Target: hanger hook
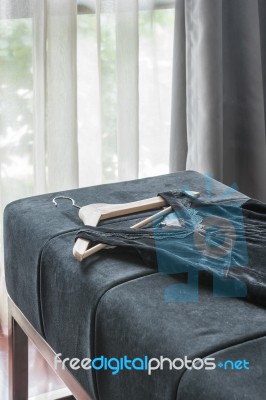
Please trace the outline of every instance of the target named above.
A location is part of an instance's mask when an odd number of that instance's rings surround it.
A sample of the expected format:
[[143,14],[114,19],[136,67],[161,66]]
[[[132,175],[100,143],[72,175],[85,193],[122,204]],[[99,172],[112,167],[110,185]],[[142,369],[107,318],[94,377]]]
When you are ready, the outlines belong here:
[[66,196],[60,195],[62,196],[58,196],[53,199],[53,202],[56,207],[57,207],[58,203],[57,204],[56,200],[61,198],[62,199],[67,199],[71,201],[73,206],[79,209],[81,208],[80,206],[76,205],[75,200],[73,198]]

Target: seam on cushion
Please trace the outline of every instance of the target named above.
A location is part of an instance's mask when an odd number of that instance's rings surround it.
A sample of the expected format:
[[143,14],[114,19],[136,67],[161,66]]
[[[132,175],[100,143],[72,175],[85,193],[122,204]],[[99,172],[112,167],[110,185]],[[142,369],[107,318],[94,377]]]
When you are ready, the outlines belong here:
[[[92,359],[95,355],[95,350],[96,342],[95,344],[96,332],[96,324],[98,308],[101,301],[103,297],[113,289],[114,289],[130,282],[137,281],[137,280],[145,278],[152,275],[160,274],[160,273],[156,271],[154,272],[148,273],[144,275],[130,279],[126,281],[121,282],[109,288],[100,296],[96,305],[94,314],[92,319],[93,321],[93,337],[91,338],[92,344],[92,351],[93,349]],[[92,370],[93,381],[95,381],[95,391],[97,399],[100,400],[99,394],[98,387],[97,375],[95,370]]]
[[[264,334],[251,338],[240,341],[228,346],[229,347],[222,347],[218,348],[215,350],[204,355],[205,354],[199,354],[196,356],[203,358],[209,357],[210,356],[221,351],[233,348],[237,346],[257,340],[257,339],[266,338],[266,332],[265,330]],[[177,385],[175,400],[178,400],[179,390],[181,382],[188,369],[184,369],[183,373],[182,373],[178,382]]]
[[47,246],[52,240],[64,235],[65,234],[71,233],[76,231],[79,230],[75,228],[75,229],[70,230],[59,233],[48,238],[43,245],[40,251],[37,264],[37,289],[38,307],[39,315],[40,325],[44,339],[46,340],[46,336],[45,332],[43,316],[42,308],[41,295],[41,274],[42,260],[45,249]]
[[[70,229],[60,233],[53,235],[47,239],[40,250],[38,258],[37,267],[37,290],[38,310],[40,326],[43,337],[46,339],[46,338],[43,315],[41,297],[41,272],[42,260],[45,249],[48,245],[54,239],[56,239],[66,234],[71,233],[77,232],[78,233],[80,229],[83,229],[80,227],[75,227],[77,228]],[[136,218],[132,217],[132,218],[120,220],[121,221],[116,221],[113,219],[109,223],[105,223],[101,224],[101,226],[106,225],[111,225],[118,222],[123,222],[123,221],[140,219],[142,217],[138,217]],[[83,225],[84,228],[87,225]]]
[[[224,347],[218,347],[213,349],[213,351],[206,353],[201,353],[197,354],[197,357],[205,358],[215,353],[219,352],[223,350],[229,349],[242,344],[254,341],[254,340],[266,337],[266,331],[262,334],[258,334],[257,336],[250,338],[246,338],[241,341],[235,341],[235,343],[228,345],[230,346]],[[99,299],[97,303],[95,311],[94,326],[94,338],[92,339],[95,339],[96,335],[96,323],[98,308],[101,301],[105,295],[111,291],[111,290],[131,282],[146,278],[152,275],[161,275],[161,273],[157,271],[156,272],[131,279],[127,281],[122,282],[106,290]],[[188,370],[186,368],[181,375],[179,381],[178,379],[177,386],[175,400],[177,400],[178,392],[181,381],[184,375]],[[97,397],[100,400],[99,396],[97,379],[97,375],[95,375],[95,382]],[[93,350],[95,355],[95,340],[93,344]]]
[[[43,310],[41,298],[41,274],[42,260],[45,249],[52,240],[62,236],[66,234],[77,232],[83,228],[77,227],[54,235],[48,238],[41,248],[38,259],[37,284],[38,308],[39,317],[41,330],[44,338],[46,339],[43,314]],[[92,349],[95,355],[95,344],[96,330],[95,332],[96,324],[97,312],[99,304],[104,295],[113,289],[129,282],[144,278],[151,275],[160,274],[157,270],[156,272],[147,273],[147,274],[121,282],[120,283],[109,288],[101,295],[96,305],[94,315],[92,319],[94,322],[92,344]],[[105,223],[104,220],[101,226],[110,225],[121,222],[139,219],[141,219],[141,213],[136,213],[137,215],[134,219],[133,214],[131,218],[122,218],[118,221],[115,219]],[[96,396],[99,398],[97,379],[95,370],[93,374],[95,378],[95,388]],[[247,200],[247,197],[240,198],[224,199],[223,201],[228,201],[237,200],[235,201],[243,200]],[[82,225],[82,227],[86,227],[86,225]],[[180,379],[182,379],[183,374],[182,374]],[[148,214],[148,211],[145,212]],[[152,214],[152,210],[150,213]]]
[[[48,239],[44,244],[41,250],[38,262],[38,295],[39,299],[38,304],[40,316],[40,322],[43,333],[44,340],[46,340],[45,328],[44,325],[43,310],[41,298],[41,268],[42,260],[45,248],[50,244],[52,240],[62,236],[69,233],[72,233],[80,229],[75,229],[73,230],[69,230],[53,236]],[[103,296],[108,292],[114,288],[131,281],[137,280],[143,278],[147,276],[158,274],[158,272],[151,269],[151,272],[144,275],[140,276],[127,280],[121,282],[110,287],[104,292],[102,294],[97,301],[94,313],[92,315],[92,328],[91,333],[92,337],[91,338],[92,358],[94,357],[95,351],[95,338],[96,334],[95,330],[96,326],[96,317],[98,306]],[[99,399],[98,387],[97,380],[96,372],[92,369],[92,380],[96,397]]]
[[[40,281],[41,273],[41,269],[42,259],[45,248],[52,240],[69,233],[76,232],[85,227],[87,226],[85,225],[80,226],[82,227],[77,227],[54,235],[48,238],[41,248],[38,258],[37,267],[37,289],[38,309],[39,319],[41,331],[43,335],[44,338],[46,338],[45,330],[44,325],[42,308],[41,299],[41,285]],[[134,213],[130,218],[123,217],[118,220],[114,219],[110,219],[112,220],[108,222],[103,222],[100,226],[112,225],[113,224],[121,222],[134,220],[141,219],[141,213],[136,213],[137,217],[133,217]],[[149,212],[147,211],[142,213],[147,215],[152,214],[152,211]],[[232,198],[235,200],[244,200],[244,198],[235,198],[237,199]],[[231,199],[227,200],[231,201]],[[153,212],[155,211],[154,209]]]

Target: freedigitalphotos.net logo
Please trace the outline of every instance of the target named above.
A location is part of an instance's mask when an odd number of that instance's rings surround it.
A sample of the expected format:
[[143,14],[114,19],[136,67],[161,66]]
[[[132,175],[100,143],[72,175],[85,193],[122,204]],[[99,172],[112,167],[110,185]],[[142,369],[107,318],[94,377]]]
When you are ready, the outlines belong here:
[[[195,188],[183,187],[179,190],[170,192],[174,203],[174,211],[166,218],[174,220],[154,226],[154,236],[158,269],[161,274],[172,275],[186,274],[187,278],[186,284],[179,282],[166,287],[164,291],[164,299],[168,302],[195,302],[199,300],[199,271],[206,271],[212,275],[213,285],[213,295],[217,297],[247,297],[247,287],[244,281],[235,278],[231,271],[244,267],[248,265],[248,254],[245,236],[245,219],[241,205],[247,200],[242,198],[234,187],[228,188],[224,193],[217,195],[213,179],[205,175],[205,188],[200,196],[193,196]],[[165,231],[166,240],[162,240],[162,231]]]
[[110,358],[102,356],[93,359],[85,358],[81,360],[78,358],[67,358],[61,359],[62,354],[60,353],[55,355],[54,360],[54,369],[56,370],[58,366],[62,369],[69,368],[67,369],[78,370],[80,369],[89,370],[93,369],[98,371],[103,370],[111,370],[112,375],[116,375],[122,371],[130,371],[134,370],[147,372],[149,376],[155,371],[170,370],[180,370],[184,369],[193,370],[214,370],[218,367],[228,371],[235,370],[249,370],[249,362],[246,360],[228,360],[216,363],[216,359],[212,357],[188,359],[188,357],[171,359],[166,357],[161,356],[158,358],[149,358],[148,356],[132,358],[125,356],[119,358],[113,357]]

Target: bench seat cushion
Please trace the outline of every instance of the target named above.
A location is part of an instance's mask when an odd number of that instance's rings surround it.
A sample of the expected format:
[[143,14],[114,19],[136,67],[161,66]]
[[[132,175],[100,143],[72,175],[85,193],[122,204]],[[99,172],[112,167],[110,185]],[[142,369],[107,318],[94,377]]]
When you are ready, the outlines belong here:
[[[62,357],[92,358],[102,355],[113,357],[128,355],[134,358],[146,355],[152,357],[163,356],[173,358],[186,356],[201,357],[224,351],[240,344],[244,347],[242,358],[250,359],[253,353],[245,343],[266,336],[266,314],[263,308],[239,299],[214,298],[210,285],[204,283],[200,288],[199,302],[165,302],[164,290],[179,283],[180,276],[163,275],[143,262],[137,252],[119,249],[103,250],[80,263],[74,259],[72,252],[75,236],[83,225],[78,216],[78,210],[67,201],[61,200],[56,208],[51,201],[58,194],[70,196],[81,206],[96,202],[121,203],[152,197],[163,191],[177,189],[198,190],[205,196],[211,196],[215,201],[220,195],[247,200],[246,196],[196,172],[188,171],[178,173],[128,182],[98,186],[33,197],[13,202],[7,206],[4,217],[5,263],[7,288],[10,296],[34,327],[46,340],[56,353],[62,353]],[[115,376],[109,371],[81,370],[71,371],[93,399],[109,400],[118,399],[140,400],[159,399],[167,400],[200,398],[193,391],[194,386],[200,388],[196,372],[188,373],[184,371],[156,371],[150,377],[143,371],[123,371]],[[128,227],[145,216],[138,214],[101,222],[115,226]],[[265,381],[257,373],[255,381],[261,389]],[[213,371],[202,373],[202,381],[211,379]],[[217,371],[213,376],[216,383]]]

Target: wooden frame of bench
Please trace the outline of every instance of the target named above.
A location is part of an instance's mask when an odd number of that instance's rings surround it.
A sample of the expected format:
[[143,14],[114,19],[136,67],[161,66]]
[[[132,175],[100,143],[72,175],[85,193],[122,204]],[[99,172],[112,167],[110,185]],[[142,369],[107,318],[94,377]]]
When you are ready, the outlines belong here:
[[63,391],[59,390],[49,394],[37,396],[29,400],[40,400],[49,398],[49,400],[61,399],[93,400],[79,383],[69,370],[63,368],[59,362],[56,371],[54,367],[54,358],[56,354],[44,339],[35,329],[20,310],[15,304],[10,297],[8,297],[9,317],[9,342],[8,346],[9,350],[8,360],[9,364],[9,400],[28,400],[28,339],[30,339],[42,356],[63,382],[69,390],[65,396],[58,397]]

